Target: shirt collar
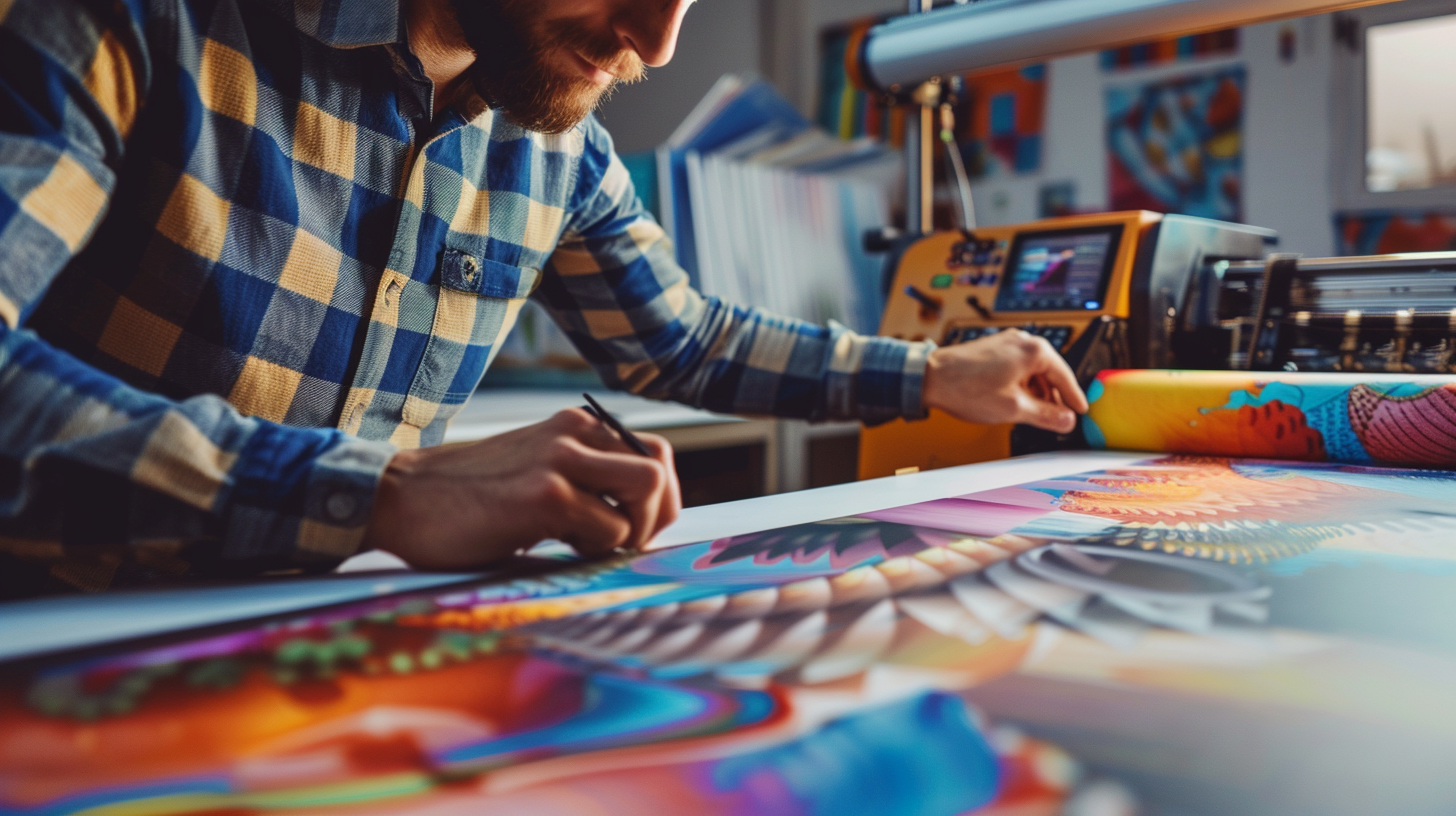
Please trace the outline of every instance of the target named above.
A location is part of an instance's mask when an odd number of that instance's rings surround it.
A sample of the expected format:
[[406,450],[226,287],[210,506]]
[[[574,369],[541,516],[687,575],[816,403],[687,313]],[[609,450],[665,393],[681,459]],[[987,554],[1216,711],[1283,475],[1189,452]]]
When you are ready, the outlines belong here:
[[[414,78],[427,82],[408,48],[401,5],[404,0],[261,0],[290,19],[301,32],[331,47],[346,48],[401,44],[397,57],[403,56],[408,62],[401,67]],[[491,109],[472,88],[468,88],[454,106],[465,122],[478,122]]]
[[262,0],[294,22],[299,31],[329,46],[340,48],[352,48],[399,43],[405,41],[400,0]]

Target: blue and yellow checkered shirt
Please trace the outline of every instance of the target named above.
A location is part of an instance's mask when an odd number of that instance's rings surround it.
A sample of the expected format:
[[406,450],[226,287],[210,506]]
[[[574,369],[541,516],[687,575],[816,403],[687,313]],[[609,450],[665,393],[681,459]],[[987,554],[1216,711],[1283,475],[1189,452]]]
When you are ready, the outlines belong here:
[[472,392],[528,296],[543,303],[609,385],[724,412],[878,421],[922,412],[920,390],[927,346],[859,336],[722,303],[692,290],[659,226],[643,210],[607,135],[594,119],[559,137],[524,131],[471,96],[432,118],[432,86],[405,44],[397,0],[0,0],[0,596],[68,586],[92,589],[171,576],[234,574],[335,563],[359,547],[379,475],[396,447],[434,443]]

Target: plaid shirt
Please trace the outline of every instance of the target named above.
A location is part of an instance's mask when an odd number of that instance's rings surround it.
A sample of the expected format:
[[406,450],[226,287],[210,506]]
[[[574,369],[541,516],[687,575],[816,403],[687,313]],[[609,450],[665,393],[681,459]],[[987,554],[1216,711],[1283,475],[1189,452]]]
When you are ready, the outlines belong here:
[[434,443],[472,392],[528,295],[545,305],[609,385],[719,411],[875,421],[921,413],[920,383],[928,348],[798,322],[704,298],[691,288],[660,228],[644,212],[606,133],[594,119],[559,137],[523,131],[471,96],[433,118],[432,86],[407,48],[395,0],[0,0],[0,596],[68,585],[89,590],[169,576],[236,574],[336,563],[359,548],[379,475],[396,447]]

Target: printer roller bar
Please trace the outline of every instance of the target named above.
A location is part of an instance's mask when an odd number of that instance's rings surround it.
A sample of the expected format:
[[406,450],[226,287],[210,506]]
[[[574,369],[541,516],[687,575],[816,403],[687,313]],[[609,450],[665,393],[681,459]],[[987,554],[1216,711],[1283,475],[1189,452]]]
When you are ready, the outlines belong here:
[[1377,4],[1380,0],[984,0],[896,18],[870,30],[858,55],[858,74],[869,86],[882,91],[910,88],[933,77],[1096,50],[1162,37],[1201,32],[1264,21]]

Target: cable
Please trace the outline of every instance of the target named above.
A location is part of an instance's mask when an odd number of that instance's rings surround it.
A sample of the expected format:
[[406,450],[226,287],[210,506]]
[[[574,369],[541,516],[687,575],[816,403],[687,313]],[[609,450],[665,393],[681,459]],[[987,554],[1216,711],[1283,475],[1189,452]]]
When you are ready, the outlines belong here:
[[940,138],[945,146],[945,153],[951,167],[959,195],[958,200],[963,230],[970,232],[977,228],[971,187],[958,146],[954,138],[955,120],[953,106],[947,102],[940,106]]

